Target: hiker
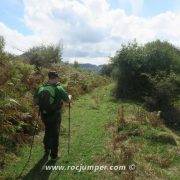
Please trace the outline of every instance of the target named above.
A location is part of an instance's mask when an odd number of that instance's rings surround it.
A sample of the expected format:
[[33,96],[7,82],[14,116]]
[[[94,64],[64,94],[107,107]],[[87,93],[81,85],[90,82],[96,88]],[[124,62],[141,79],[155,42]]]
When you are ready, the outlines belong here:
[[50,71],[48,74],[49,79],[47,83],[39,87],[36,91],[34,95],[34,99],[35,103],[39,106],[39,110],[41,117],[42,120],[45,126],[45,132],[43,141],[45,154],[44,152],[44,157],[48,157],[50,155],[51,159],[54,160],[58,158],[58,154],[59,136],[60,132],[61,116],[61,109],[63,101],[70,103],[71,99],[72,96],[67,94],[67,93],[62,87],[59,82],[59,77],[58,73],[54,71]]

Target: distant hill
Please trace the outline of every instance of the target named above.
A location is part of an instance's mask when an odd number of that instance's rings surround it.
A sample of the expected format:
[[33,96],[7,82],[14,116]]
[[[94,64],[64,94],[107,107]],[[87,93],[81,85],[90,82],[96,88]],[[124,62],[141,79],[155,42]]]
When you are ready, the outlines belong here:
[[85,63],[83,64],[80,63],[78,64],[80,68],[87,70],[94,71],[95,72],[99,72],[101,70],[102,66],[103,65],[96,65],[88,63]]

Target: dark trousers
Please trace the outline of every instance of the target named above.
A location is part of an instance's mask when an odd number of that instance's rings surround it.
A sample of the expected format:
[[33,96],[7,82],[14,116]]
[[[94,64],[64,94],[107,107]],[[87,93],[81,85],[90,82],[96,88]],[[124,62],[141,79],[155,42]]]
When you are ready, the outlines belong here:
[[59,138],[60,130],[61,118],[61,114],[59,111],[51,115],[43,114],[41,114],[41,117],[43,122],[45,126],[45,132],[43,141],[45,152],[51,152],[51,157],[56,157],[58,154]]

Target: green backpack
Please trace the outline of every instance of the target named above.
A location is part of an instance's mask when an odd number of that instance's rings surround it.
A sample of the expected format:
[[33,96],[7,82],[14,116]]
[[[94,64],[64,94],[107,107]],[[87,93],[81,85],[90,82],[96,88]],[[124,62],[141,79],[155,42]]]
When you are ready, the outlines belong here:
[[37,103],[39,106],[40,112],[47,114],[51,114],[55,112],[59,109],[59,99],[58,101],[57,96],[58,90],[57,85],[54,85],[46,84],[42,86],[41,86],[38,91],[38,103]]

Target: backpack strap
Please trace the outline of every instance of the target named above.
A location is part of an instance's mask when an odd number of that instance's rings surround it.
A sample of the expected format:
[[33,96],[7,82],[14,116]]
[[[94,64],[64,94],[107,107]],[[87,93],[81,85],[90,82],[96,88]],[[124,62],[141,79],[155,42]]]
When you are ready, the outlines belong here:
[[54,88],[55,91],[54,104],[57,108],[57,112],[58,111],[62,108],[63,102],[62,104],[61,98],[60,100],[58,96],[59,90],[57,86],[60,84],[56,84]]
[[53,87],[54,89],[55,94],[53,98],[52,94],[51,96],[54,100],[54,104],[58,106],[60,105],[60,100],[58,98],[59,89],[56,87],[61,84],[58,83],[56,84],[50,85],[52,84],[46,84]]
[[50,92],[50,95],[54,100],[55,98],[56,97],[58,92],[57,92],[56,88],[57,90],[57,85],[50,84],[46,84],[44,85],[43,86],[43,87],[50,86],[54,88],[54,93],[55,91],[54,95],[55,93],[54,97]]

